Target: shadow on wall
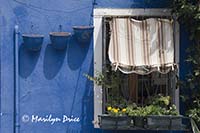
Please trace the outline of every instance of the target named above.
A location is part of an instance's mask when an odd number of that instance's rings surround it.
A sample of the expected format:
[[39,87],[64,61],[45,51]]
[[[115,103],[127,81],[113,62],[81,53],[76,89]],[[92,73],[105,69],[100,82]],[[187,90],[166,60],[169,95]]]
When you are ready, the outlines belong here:
[[25,48],[25,44],[22,44],[19,49],[19,74],[22,78],[26,78],[31,75],[31,74],[35,68],[36,65],[39,57],[40,55],[40,51],[32,51],[28,50]]
[[70,44],[68,48],[68,64],[70,68],[70,69],[75,70],[79,68],[79,66],[80,68],[88,52],[88,49],[91,41],[87,43],[81,44],[77,42],[74,36],[72,36],[72,38],[70,42]]
[[67,49],[63,50],[57,50],[54,48],[53,48],[52,44],[48,44],[45,50],[44,60],[43,67],[44,74],[46,78],[46,79],[50,80],[54,78],[58,73],[62,66],[64,61]]
[[[68,64],[70,68],[70,69],[75,70],[81,67],[82,64],[87,54],[90,42],[89,42],[85,44],[78,44],[74,38],[72,38],[69,43],[68,48],[67,48],[63,50],[57,50],[54,48],[53,48],[52,44],[48,44],[45,50],[44,56],[43,69],[46,79],[50,80],[54,78],[57,75],[61,68],[63,64],[66,54],[67,52],[68,56]],[[19,58],[20,68],[19,73],[22,78],[26,78],[31,75],[31,74],[35,68],[36,65],[39,57],[40,55],[40,51],[31,51],[26,49],[24,44],[22,44],[19,49]]]

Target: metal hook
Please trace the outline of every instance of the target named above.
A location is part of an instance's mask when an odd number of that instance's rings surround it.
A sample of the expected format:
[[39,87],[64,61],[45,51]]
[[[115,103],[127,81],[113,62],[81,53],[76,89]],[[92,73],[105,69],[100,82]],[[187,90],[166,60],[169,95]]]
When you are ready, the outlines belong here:
[[34,25],[31,23],[31,32],[33,32]]
[[31,28],[32,30],[34,26],[34,25],[32,23]]
[[59,30],[61,33],[62,29],[62,25],[59,25]]

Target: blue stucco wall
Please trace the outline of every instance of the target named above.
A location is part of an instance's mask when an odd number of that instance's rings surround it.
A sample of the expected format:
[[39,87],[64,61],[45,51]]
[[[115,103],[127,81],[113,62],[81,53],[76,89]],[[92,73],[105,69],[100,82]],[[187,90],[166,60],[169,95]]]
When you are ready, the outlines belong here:
[[[72,32],[72,26],[77,25],[92,25],[92,14],[93,8],[149,8],[169,7],[170,1],[164,0],[96,0],[95,6],[93,6],[93,0],[32,0],[28,1],[24,0],[0,0],[0,39],[1,71],[0,112],[4,112],[0,119],[0,133],[14,133],[14,105],[15,101],[14,96],[14,51],[13,34],[15,24],[19,25],[20,34],[25,33],[39,33],[45,35],[44,43],[40,52],[31,52],[26,50],[22,44],[22,38],[19,39],[19,76],[20,102],[19,106],[20,110],[20,133],[73,133],[118,132],[116,131],[105,131],[94,129],[92,124],[93,116],[93,85],[82,75],[85,73],[93,74],[93,46],[92,41],[84,46],[79,44],[72,38],[66,51],[55,51],[51,46],[48,34],[53,31],[59,31],[59,25],[62,25],[62,30],[65,31]],[[80,117],[80,122],[76,123],[57,123],[53,124],[47,123],[36,123],[29,121],[26,122],[22,121],[23,116],[27,116],[31,117],[32,115],[45,116],[50,114],[55,117],[61,117],[64,115],[76,117]],[[118,131],[124,133],[125,131]],[[126,131],[127,132],[134,132],[132,131]]]

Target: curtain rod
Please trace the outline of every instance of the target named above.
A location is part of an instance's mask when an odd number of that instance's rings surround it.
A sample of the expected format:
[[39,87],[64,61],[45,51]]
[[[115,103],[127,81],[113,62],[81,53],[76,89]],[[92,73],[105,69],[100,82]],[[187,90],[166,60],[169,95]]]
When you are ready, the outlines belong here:
[[117,16],[104,16],[104,18],[134,18],[138,17],[142,18],[141,17],[148,18],[152,17],[150,18],[173,18],[173,16],[171,15],[159,15],[161,16],[157,15],[159,16],[155,15],[157,16],[153,15],[140,15],[136,16],[134,15],[128,16],[124,15],[121,15]]
[[149,18],[160,18],[163,19],[161,18],[166,19],[172,19],[170,20],[174,19],[174,20],[176,19],[172,16],[104,16],[103,18],[107,19],[118,18],[130,18],[137,19],[141,20]]

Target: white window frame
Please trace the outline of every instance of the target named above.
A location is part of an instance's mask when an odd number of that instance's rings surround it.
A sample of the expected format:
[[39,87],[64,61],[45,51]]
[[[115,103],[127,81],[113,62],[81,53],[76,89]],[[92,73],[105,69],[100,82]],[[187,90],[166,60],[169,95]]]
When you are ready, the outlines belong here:
[[[145,9],[138,8],[130,9],[123,9],[97,8],[95,9],[94,10],[94,43],[93,41],[94,47],[94,71],[95,71],[103,72],[102,71],[102,65],[103,61],[102,56],[103,40],[104,42],[103,35],[103,19],[104,17],[115,16],[160,16],[162,17],[167,16],[171,16],[171,10],[169,9],[159,8],[153,9],[155,8]],[[99,128],[99,126],[98,115],[102,114],[102,110],[103,100],[102,102],[103,95],[103,91],[101,86],[94,85],[94,122],[93,120],[94,126],[95,128]],[[180,64],[179,63],[179,25],[177,21],[175,24],[175,45],[176,53],[175,57],[176,63]],[[175,103],[179,111],[179,89],[176,89],[175,92]],[[94,76],[96,76],[95,73],[96,72],[94,72]],[[179,71],[178,74],[179,76]]]

